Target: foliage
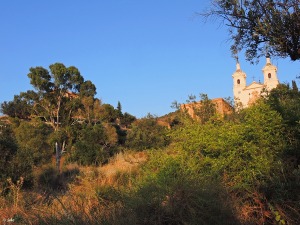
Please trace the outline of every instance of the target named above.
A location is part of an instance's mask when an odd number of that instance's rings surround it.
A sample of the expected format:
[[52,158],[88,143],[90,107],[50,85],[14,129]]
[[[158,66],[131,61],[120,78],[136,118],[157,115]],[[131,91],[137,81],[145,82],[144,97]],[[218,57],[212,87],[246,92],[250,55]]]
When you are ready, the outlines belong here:
[[110,123],[111,122],[115,122],[116,118],[117,120],[118,115],[118,111],[114,109],[114,107],[112,105],[108,104],[103,104],[100,109],[101,112],[101,116],[100,117],[102,121]]
[[18,151],[22,151],[28,155],[27,159],[35,166],[41,165],[50,161],[53,151],[51,147],[48,142],[49,135],[53,132],[52,127],[38,120],[34,121],[34,120],[30,122],[21,121],[18,127],[14,129],[15,136],[20,149]]
[[123,115],[122,110],[122,106],[120,102],[121,101],[118,101],[117,108],[117,113],[119,118],[121,118]]
[[279,172],[281,167],[279,160],[285,146],[283,136],[284,132],[280,115],[276,112],[271,110],[267,105],[261,103],[250,108],[244,111],[243,117],[241,118],[242,126],[239,127],[239,131],[241,142],[237,142],[236,148],[229,150],[228,154],[225,153],[223,160],[228,163],[229,160],[235,162],[231,166],[230,163],[228,169],[225,166],[226,175],[230,174],[229,176],[233,175],[233,184],[250,186],[258,188],[264,186],[266,182],[275,178],[273,174]]
[[11,175],[10,172],[10,166],[16,154],[17,154],[18,148],[17,144],[10,126],[1,124],[0,129],[0,155],[1,153],[0,162],[0,181],[2,181],[6,178]]
[[113,153],[115,145],[117,142],[117,136],[115,128],[108,125],[104,126],[100,124],[94,125],[87,125],[79,132],[79,136],[78,140],[75,144],[73,149],[71,151],[70,161],[75,161],[82,165],[100,165],[106,162]]
[[50,65],[48,70],[42,67],[31,67],[28,75],[30,82],[36,91],[27,91],[15,96],[13,101],[1,103],[1,111],[6,114],[12,117],[17,117],[21,119],[29,119],[34,116],[42,118],[45,121],[52,125],[55,130],[59,130],[60,127],[68,126],[80,108],[83,108],[85,118],[90,122],[94,114],[93,110],[95,102],[94,96],[96,93],[96,86],[89,80],[85,81],[77,68],[73,66],[67,67],[61,63],[55,63]]
[[32,105],[29,104],[23,96],[22,98],[22,94],[20,95],[15,95],[13,101],[8,101],[10,102],[4,101],[1,105],[1,112],[11,117],[16,117],[22,119],[28,119],[31,114],[32,109]]
[[0,184],[6,183],[6,179],[11,178],[13,182],[17,181],[21,177],[23,177],[26,186],[31,185],[32,175],[32,170],[33,164],[30,157],[32,157],[26,152],[22,151],[18,144],[12,129],[8,124],[0,126],[0,152],[1,156],[0,163]]
[[[207,122],[214,116],[216,116],[216,107],[214,103],[213,103],[211,99],[209,99],[207,94],[200,94],[200,101],[196,101],[196,96],[193,95],[189,96],[189,100],[187,101],[189,108],[190,106],[193,112],[194,116],[193,120],[194,119],[196,119],[198,120],[203,124]],[[186,107],[185,105],[182,106]]]
[[84,81],[83,77],[80,74],[79,70],[75,66],[66,67],[61,63],[56,63],[49,66],[50,71],[42,67],[30,68],[30,72],[27,76],[30,78],[30,82],[37,91],[39,97],[39,101],[36,101],[36,110],[39,116],[43,116],[48,119],[56,130],[58,129],[62,121],[60,120],[62,115],[69,115],[64,109],[64,104],[71,99],[67,98],[67,94],[73,90],[78,92],[80,90],[80,86]]
[[181,148],[199,160],[199,165],[204,172],[206,171],[222,177],[226,175],[227,182],[232,186],[237,187],[247,187],[251,186],[262,185],[265,179],[269,179],[279,162],[275,162],[283,147],[281,120],[279,115],[264,104],[260,103],[244,111],[239,122],[225,121],[220,121],[216,124],[214,121],[201,125],[190,122],[182,128],[177,129],[173,133],[174,142]]
[[[77,222],[81,224],[260,224],[298,224],[300,220],[299,207],[299,169],[287,170],[283,164],[287,163],[284,157],[288,141],[286,139],[287,120],[265,100],[239,112],[235,118],[214,120],[209,120],[204,124],[194,121],[182,114],[176,115],[180,122],[170,130],[165,129],[159,136],[167,135],[170,139],[167,146],[164,145],[155,151],[150,149],[146,151],[148,161],[132,173],[132,167],[139,164],[127,156],[125,162],[131,167],[126,171],[112,173],[113,169],[124,168],[125,164],[116,165],[116,161],[110,161],[110,165],[102,167],[80,167],[80,170],[87,170],[84,176],[82,172],[76,174],[76,178],[69,186],[68,194],[54,197],[48,206],[39,206],[39,211],[32,210],[35,219],[40,224],[50,224],[55,221],[59,223],[66,224]],[[74,128],[77,138],[74,142],[74,147],[70,153],[74,160],[84,165],[103,163],[104,157],[108,155],[105,147],[113,146],[118,140],[113,127],[107,125],[77,124]],[[156,118],[150,115],[133,123],[131,132],[137,127],[151,138],[151,133],[145,131],[152,130],[154,137],[158,134],[156,128]],[[39,182],[45,186],[57,185],[53,175],[56,170],[44,170],[45,179]],[[41,217],[40,210],[46,213]],[[145,152],[140,152],[135,155],[145,154]],[[89,160],[97,158],[98,162]],[[153,143],[158,139],[151,139]]]
[[200,176],[189,163],[191,158],[187,158],[182,154],[177,154],[169,149],[161,151],[149,152],[150,159],[143,169],[142,175],[135,181],[133,190],[124,198],[125,210],[122,215],[126,219],[134,222],[134,224],[225,224],[236,224],[234,216],[231,212],[230,207],[222,194],[221,187],[216,183],[212,185]]
[[[300,95],[295,81],[291,86],[281,85],[266,94],[265,98],[250,107],[223,118],[215,117],[215,106],[204,93],[200,95],[200,106],[192,95],[189,101],[200,120],[194,120],[180,111],[158,118],[151,115],[138,120],[127,112],[123,114],[121,104],[116,109],[108,104],[102,104],[100,100],[95,98],[96,89],[91,82],[84,82],[76,68],[67,68],[60,64],[55,64],[48,70],[39,67],[31,69],[31,80],[37,91],[30,91],[22,93],[2,109],[12,109],[11,114],[14,118],[0,124],[0,183],[4,193],[0,197],[0,216],[19,218],[25,224],[114,224],[289,224],[300,224],[300,199],[299,190],[300,186],[299,147]],[[65,169],[60,173],[50,163],[56,141],[67,152],[63,157],[65,163],[74,162],[79,164],[81,168]],[[110,158],[124,146],[136,151],[134,156],[124,155],[122,163],[117,164],[117,158]],[[18,114],[13,111],[21,106],[26,108]],[[21,186],[34,188],[21,191]],[[76,91],[75,97],[68,91]]]
[[136,117],[126,112],[122,115],[121,120],[121,125],[126,126],[124,127],[129,127],[136,119]]
[[[299,125],[300,117],[299,111],[300,93],[295,82],[293,82],[292,88],[288,85],[280,85],[271,91],[265,100],[270,107],[279,112],[283,119],[284,132],[283,137],[285,141],[286,148],[285,148],[281,158],[282,164],[282,173],[278,175],[279,177],[279,181],[271,183],[269,189],[277,190],[273,194],[273,198],[277,201],[287,202],[288,207],[284,205],[282,210],[291,217],[296,218],[300,218],[300,215],[295,215],[291,207],[298,208],[300,196],[295,190],[300,189],[300,183],[298,177],[299,173],[300,155],[299,147],[300,143],[300,129]],[[278,211],[274,210],[274,214]]]
[[300,158],[299,145],[300,147],[300,128],[299,124],[300,118],[300,93],[298,90],[297,86],[294,81],[292,89],[289,85],[281,84],[275,89],[271,90],[269,94],[266,99],[266,103],[270,105],[270,107],[279,112],[282,117],[284,121],[286,131],[285,133],[286,141],[287,139],[288,148],[292,154]]
[[[177,154],[185,156],[184,160],[188,171],[194,171],[197,176],[202,176],[207,182],[219,182],[228,192],[232,202],[233,207],[237,214],[238,219],[244,224],[250,223],[259,224],[254,221],[275,221],[267,202],[277,204],[278,199],[282,199],[283,196],[291,200],[292,190],[297,190],[298,186],[294,185],[294,181],[290,180],[287,186],[282,184],[287,181],[287,174],[283,177],[282,172],[284,162],[282,156],[286,148],[285,130],[283,119],[279,113],[271,109],[269,105],[260,102],[255,105],[248,108],[240,112],[236,118],[228,120],[220,120],[216,121],[212,120],[203,125],[187,119],[181,121],[181,125],[172,130],[172,147],[178,151]],[[289,186],[289,191],[287,191],[286,187]],[[293,174],[290,170],[288,174]]]
[[300,59],[300,26],[298,22],[300,19],[299,0],[288,0],[284,1],[278,0],[247,0],[239,1],[217,0],[219,1],[212,0],[212,8],[207,12],[203,14],[206,16],[216,16],[220,18],[230,27],[229,31],[230,37],[234,42],[232,46],[232,50],[234,54],[242,49],[246,49],[246,58],[251,61],[255,58],[265,54],[265,52],[263,44],[267,45],[268,51],[274,55],[285,57],[290,57],[290,59],[295,61]]
[[4,178],[10,176],[15,180],[21,175],[24,177],[26,185],[33,182],[31,170],[50,162],[54,152],[54,147],[56,143],[63,152],[67,152],[66,158],[84,165],[95,164],[97,165],[105,163],[117,150],[117,142],[124,145],[126,137],[126,131],[122,129],[118,119],[128,126],[136,118],[127,113],[123,115],[120,102],[117,109],[108,104],[102,104],[100,100],[94,97],[96,93],[96,86],[90,81],[85,81],[77,68],[73,66],[67,67],[61,63],[54,63],[47,69],[40,67],[36,67],[30,68],[28,75],[30,82],[35,89],[15,95],[14,101],[1,103],[1,111],[11,117],[13,122],[13,129],[11,133],[12,140],[5,138],[2,145],[3,151],[8,152],[9,158],[4,157],[1,166],[10,162],[10,166],[5,173],[3,173]]
[[89,124],[92,123],[92,119],[94,116],[93,117],[94,112],[93,107],[94,109],[94,101],[95,101],[93,97],[92,96],[88,96],[88,97],[83,96],[82,98],[81,96],[81,101],[83,108],[82,106],[83,110],[83,113],[81,113],[88,122]]
[[80,84],[80,96],[83,97],[81,96],[88,97],[93,97],[95,96],[97,92],[96,93],[96,88],[94,84],[90,81],[88,80]]
[[148,115],[148,116],[139,120],[138,120],[132,124],[132,128],[128,131],[126,143],[126,146],[133,149],[137,150],[141,150],[153,148],[160,148],[165,146],[169,144],[169,140],[167,136],[167,128],[163,126],[157,124],[157,120],[154,116],[150,115]]
[[76,123],[84,123],[93,124],[101,122],[106,115],[107,117],[107,112],[105,111],[101,101],[97,98],[91,97],[93,96],[82,96],[78,99],[79,105],[79,107],[75,108],[75,110],[71,118],[72,122],[71,125],[73,125]]

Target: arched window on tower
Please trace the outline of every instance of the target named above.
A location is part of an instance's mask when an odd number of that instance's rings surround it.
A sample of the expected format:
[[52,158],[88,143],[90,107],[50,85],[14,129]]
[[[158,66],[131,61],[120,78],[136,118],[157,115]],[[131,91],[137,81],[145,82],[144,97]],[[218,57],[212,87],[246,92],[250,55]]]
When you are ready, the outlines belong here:
[[237,82],[237,84],[240,84],[240,79],[238,79]]
[[268,73],[268,78],[271,78],[271,73]]

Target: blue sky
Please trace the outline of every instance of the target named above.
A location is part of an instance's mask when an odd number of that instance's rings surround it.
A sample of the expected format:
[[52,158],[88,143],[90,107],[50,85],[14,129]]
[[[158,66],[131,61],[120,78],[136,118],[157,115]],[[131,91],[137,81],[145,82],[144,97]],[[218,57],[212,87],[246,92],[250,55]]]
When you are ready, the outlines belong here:
[[[206,93],[211,98],[232,96],[232,74],[235,69],[235,62],[230,53],[226,26],[217,21],[209,21],[205,23],[196,13],[202,11],[209,6],[209,0],[91,0],[87,1],[77,0],[53,0],[49,1],[33,0],[12,0],[0,2],[0,26],[1,30],[0,41],[0,102],[12,100],[14,95],[32,88],[27,76],[30,67],[41,66],[47,68],[51,64],[58,62],[64,63],[67,67],[73,65],[77,67],[86,80],[90,80],[97,86],[97,95],[104,103],[108,103],[116,107],[119,100],[124,111],[128,112],[138,117],[142,117],[149,113],[161,116],[174,110],[169,107],[173,101],[184,102],[190,94]],[[278,76],[281,83],[291,82],[300,72],[299,62],[292,62],[288,59],[271,59],[278,68]],[[252,65],[240,55],[241,68],[248,74],[248,84],[253,80],[262,80],[262,68],[265,62],[265,58],[257,65]]]

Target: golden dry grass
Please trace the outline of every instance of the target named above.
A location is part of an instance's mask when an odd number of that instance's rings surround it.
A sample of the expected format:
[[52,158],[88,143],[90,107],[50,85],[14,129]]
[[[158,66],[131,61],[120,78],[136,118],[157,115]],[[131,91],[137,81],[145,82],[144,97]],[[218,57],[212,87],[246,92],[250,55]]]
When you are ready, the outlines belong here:
[[[79,173],[73,181],[67,184],[68,190],[63,193],[56,192],[48,193],[42,193],[20,190],[18,206],[14,204],[11,199],[13,196],[0,197],[0,219],[6,224],[51,224],[50,220],[54,218],[58,221],[64,220],[69,221],[63,224],[72,224],[72,221],[80,219],[84,224],[88,224],[96,220],[100,220],[99,216],[105,219],[117,217],[118,211],[123,207],[119,201],[111,202],[104,199],[99,199],[99,193],[106,187],[119,188],[131,186],[131,177],[136,175],[141,164],[147,161],[147,157],[146,153],[141,152],[139,153],[120,153],[110,160],[108,164],[101,167],[79,167],[75,164],[66,165],[62,170],[65,171],[79,169]],[[6,223],[8,219],[14,219]]]

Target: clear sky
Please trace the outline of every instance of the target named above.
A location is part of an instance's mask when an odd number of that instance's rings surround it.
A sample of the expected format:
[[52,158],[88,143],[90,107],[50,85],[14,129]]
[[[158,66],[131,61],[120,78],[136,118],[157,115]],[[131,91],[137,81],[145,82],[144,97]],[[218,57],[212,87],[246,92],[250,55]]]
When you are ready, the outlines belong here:
[[[190,94],[206,93],[211,98],[232,96],[232,74],[235,69],[235,62],[230,53],[226,26],[217,21],[209,21],[205,23],[196,13],[202,11],[209,6],[209,0],[84,0],[53,0],[49,1],[33,0],[2,0],[0,4],[0,26],[1,30],[0,41],[0,102],[12,100],[14,95],[32,88],[27,76],[30,67],[41,66],[46,68],[57,61],[69,66],[76,66],[86,80],[90,80],[97,86],[97,95],[104,103],[108,103],[116,107],[119,100],[122,104],[123,112],[128,112],[138,117],[142,117],[149,113],[161,116],[174,110],[169,107],[173,101],[184,102]],[[271,59],[278,68],[278,76],[281,83],[290,82],[300,74],[300,64],[286,59]],[[251,65],[240,55],[241,68],[248,74],[248,83],[252,82],[254,76],[256,81],[262,80],[262,68],[265,63],[265,58],[257,65]]]

